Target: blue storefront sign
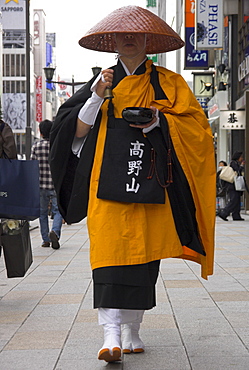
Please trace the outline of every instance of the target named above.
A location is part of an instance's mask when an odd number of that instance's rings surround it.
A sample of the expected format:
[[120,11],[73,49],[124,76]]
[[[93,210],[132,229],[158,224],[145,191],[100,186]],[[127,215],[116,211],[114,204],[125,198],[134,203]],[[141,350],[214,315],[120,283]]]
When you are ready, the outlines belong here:
[[195,50],[194,46],[195,32],[195,28],[193,27],[186,27],[185,30],[185,69],[192,69],[190,70],[199,69],[209,69],[208,52],[207,50]]

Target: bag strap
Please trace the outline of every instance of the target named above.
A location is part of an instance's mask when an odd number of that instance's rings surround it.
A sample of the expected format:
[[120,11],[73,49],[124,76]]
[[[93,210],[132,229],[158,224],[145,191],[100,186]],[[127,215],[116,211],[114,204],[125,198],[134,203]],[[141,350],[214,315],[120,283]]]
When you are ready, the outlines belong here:
[[165,99],[168,100],[168,99],[165,93],[160,85],[159,81],[158,72],[154,64],[151,65],[152,71],[150,75],[150,81],[154,89],[155,93],[155,100],[161,100]]
[[[166,188],[173,182],[172,163],[172,144],[169,130],[167,122],[164,116],[164,121],[166,128],[167,133],[165,137],[166,137],[165,142],[167,150],[167,158],[166,162],[167,168],[167,174],[168,172],[166,183],[164,184],[160,181],[156,166],[156,151],[152,147],[151,158],[151,167],[150,172],[148,176],[152,177],[155,172],[159,184],[161,187]],[[151,66],[150,81],[151,85],[152,85],[155,92],[155,100],[168,100],[167,96],[160,85],[158,73],[156,68],[153,63]],[[111,98],[108,105],[108,111],[107,113],[108,117],[114,116],[114,106]]]

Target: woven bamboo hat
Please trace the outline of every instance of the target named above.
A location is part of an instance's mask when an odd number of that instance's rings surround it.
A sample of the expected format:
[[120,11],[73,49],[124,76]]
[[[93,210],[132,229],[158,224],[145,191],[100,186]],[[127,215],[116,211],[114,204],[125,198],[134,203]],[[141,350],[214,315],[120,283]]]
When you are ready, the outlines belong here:
[[166,22],[156,15],[148,10],[137,6],[125,6],[114,11],[107,16],[88,31],[85,36],[80,39],[79,43],[82,47],[93,50],[107,52],[118,52],[115,48],[115,33],[139,33],[148,35],[146,51],[147,54],[161,53],[178,49],[184,46],[184,41],[179,36]]

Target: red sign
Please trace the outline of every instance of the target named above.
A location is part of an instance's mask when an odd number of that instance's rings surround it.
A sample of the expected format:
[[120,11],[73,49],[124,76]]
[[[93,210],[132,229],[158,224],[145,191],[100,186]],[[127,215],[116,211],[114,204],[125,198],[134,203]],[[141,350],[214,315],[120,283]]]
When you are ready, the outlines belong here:
[[36,80],[36,121],[41,122],[42,120],[42,76],[38,76]]
[[66,90],[67,87],[68,86],[63,83],[65,82],[61,80],[60,82],[62,83],[59,84],[60,90]]
[[39,32],[40,34],[39,30],[40,32],[39,25],[39,21],[35,20],[34,23],[34,39],[36,39],[34,40],[39,39],[39,35],[40,37]]

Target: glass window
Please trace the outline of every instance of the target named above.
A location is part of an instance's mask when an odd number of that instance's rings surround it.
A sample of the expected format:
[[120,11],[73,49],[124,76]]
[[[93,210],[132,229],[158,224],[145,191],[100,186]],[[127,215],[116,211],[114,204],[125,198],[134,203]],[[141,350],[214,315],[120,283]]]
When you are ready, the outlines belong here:
[[20,93],[20,88],[21,84],[20,83],[22,82],[17,80],[16,83],[16,92],[19,93]]
[[25,76],[26,74],[26,69],[25,71],[26,66],[25,65],[26,63],[25,54],[21,54],[21,76]]
[[3,92],[6,93],[10,93],[10,81],[3,81]]
[[11,76],[15,76],[15,55],[13,54],[9,57],[11,57]]
[[20,81],[21,85],[20,93],[21,92],[22,93],[26,93],[26,81]]
[[20,54],[16,54],[16,76],[20,76],[21,75],[20,64]]
[[10,55],[6,54],[5,56],[4,54],[5,59],[5,63],[3,64],[5,67],[5,72],[4,76],[10,76]]
[[15,93],[16,92],[15,89],[15,81],[11,81],[11,93]]

